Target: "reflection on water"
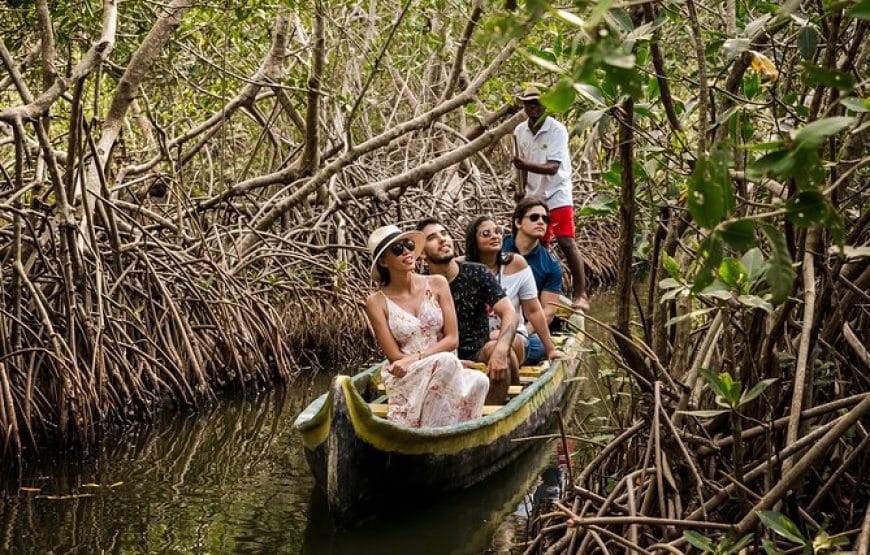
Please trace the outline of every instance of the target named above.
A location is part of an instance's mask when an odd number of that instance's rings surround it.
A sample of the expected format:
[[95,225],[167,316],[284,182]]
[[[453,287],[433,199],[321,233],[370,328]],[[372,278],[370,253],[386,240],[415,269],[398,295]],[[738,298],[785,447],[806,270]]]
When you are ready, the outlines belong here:
[[514,530],[504,526],[505,518],[521,505],[523,494],[531,489],[550,453],[541,442],[510,466],[479,486],[421,506],[412,502],[414,492],[408,492],[408,499],[396,499],[394,514],[385,515],[346,533],[333,530],[321,491],[314,488],[298,437],[291,428],[292,420],[329,379],[324,375],[311,384],[299,383],[252,398],[223,399],[211,409],[195,415],[166,415],[152,423],[137,425],[116,439],[104,442],[103,450],[86,460],[48,460],[26,470],[21,478],[5,476],[0,480],[0,553],[200,552],[347,553],[480,553],[488,550],[499,526],[513,534]]
[[558,467],[539,473],[552,457],[552,444],[536,443],[525,455],[479,486],[421,506],[413,504],[414,492],[407,492],[408,499],[395,499],[395,511],[346,533],[333,530],[325,509],[325,501],[313,485],[298,436],[292,430],[292,421],[308,402],[325,389],[330,377],[322,374],[309,381],[302,379],[254,398],[226,397],[209,409],[193,415],[164,414],[153,422],[134,426],[116,438],[104,441],[100,451],[87,459],[59,459],[28,467],[22,476],[0,476],[0,553],[198,552],[203,553],[365,553],[466,554],[507,551],[514,542],[522,539],[532,500],[527,491],[537,497],[557,495],[565,479]]

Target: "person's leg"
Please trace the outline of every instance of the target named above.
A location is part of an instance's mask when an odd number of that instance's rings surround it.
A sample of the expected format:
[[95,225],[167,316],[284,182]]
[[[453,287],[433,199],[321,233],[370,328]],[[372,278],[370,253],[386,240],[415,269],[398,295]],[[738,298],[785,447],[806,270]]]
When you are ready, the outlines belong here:
[[586,283],[584,263],[577,247],[575,239],[574,212],[572,205],[554,209],[550,211],[551,222],[557,242],[571,272],[573,288],[573,304],[574,308],[585,311],[589,308],[589,304],[586,289]]
[[525,364],[531,366],[536,365],[547,356],[541,340],[537,333],[534,333],[529,336],[526,351]]
[[[494,380],[490,377],[490,384],[486,399],[485,404],[490,404],[499,405],[504,404],[507,397],[507,392],[513,377],[516,376],[519,382],[519,367],[516,355],[512,348],[509,354],[509,375],[506,379]],[[491,340],[484,345],[476,359],[477,361],[487,363],[496,344],[496,340]]]
[[573,289],[573,295],[572,300],[574,308],[585,311],[589,309],[589,303],[586,291],[586,281],[584,264],[578,248],[573,237],[558,237],[557,241],[562,252],[565,257],[567,264],[572,275]]

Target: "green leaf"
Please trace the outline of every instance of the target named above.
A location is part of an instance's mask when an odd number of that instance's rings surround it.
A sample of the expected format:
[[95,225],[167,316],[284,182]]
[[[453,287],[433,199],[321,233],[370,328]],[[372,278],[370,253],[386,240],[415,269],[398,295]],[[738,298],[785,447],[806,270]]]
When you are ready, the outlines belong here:
[[807,227],[820,224],[827,220],[830,214],[832,209],[828,200],[820,191],[807,190],[799,193],[790,198],[785,205],[787,213],[787,218],[795,224],[802,227]]
[[701,369],[700,373],[705,379],[716,396],[716,401],[718,405],[732,408],[736,407],[740,397],[740,382],[735,382],[732,377],[728,372],[722,372],[717,375],[705,369]]
[[795,149],[815,149],[819,147],[827,137],[838,133],[850,127],[855,121],[854,117],[837,116],[837,117],[824,118],[814,121],[799,129],[794,135]]
[[576,91],[571,84],[565,81],[560,81],[557,85],[541,95],[540,103],[549,111],[555,113],[562,113],[567,111],[572,105],[576,95]]
[[719,151],[710,156],[698,159],[688,182],[688,207],[692,216],[698,224],[707,229],[714,229],[730,211],[734,201],[727,169],[727,154]]
[[818,32],[814,26],[810,25],[804,25],[799,31],[797,37],[798,46],[801,56],[806,60],[811,60],[815,54],[818,42]]
[[580,135],[588,128],[596,124],[601,118],[605,114],[605,110],[602,109],[598,110],[590,110],[583,113],[578,120],[574,129],[575,134]]
[[851,90],[855,85],[855,81],[851,74],[840,71],[836,69],[823,68],[805,61],[801,64],[805,67],[802,75],[805,82],[811,86],[821,86],[835,88],[842,90]]
[[673,257],[669,256],[666,252],[662,252],[662,265],[671,277],[677,280],[681,277],[680,265]]
[[788,518],[780,513],[773,511],[768,511],[760,510],[756,512],[764,526],[781,536],[800,545],[806,545],[807,541],[801,534],[796,525]]
[[628,53],[613,53],[605,56],[603,62],[608,65],[625,69],[632,69],[635,64],[635,58],[634,54]]
[[606,107],[603,94],[599,88],[592,85],[581,83],[575,83],[574,87],[580,97],[599,107]]
[[599,0],[595,5],[587,22],[587,26],[590,28],[595,27],[601,20],[604,15],[610,8],[614,1],[615,0]]
[[771,256],[766,274],[766,280],[771,290],[773,304],[781,304],[791,294],[796,274],[792,264],[792,259],[788,250],[784,234],[769,224],[764,224],[761,228],[771,247]]
[[741,258],[741,262],[748,272],[750,281],[752,282],[762,276],[765,262],[763,255],[758,247],[748,250]]
[[739,251],[743,251],[752,247],[756,244],[755,229],[753,221],[749,219],[741,219],[724,226],[721,230],[721,236],[728,245]]
[[736,298],[738,302],[743,305],[752,308],[760,308],[768,313],[772,313],[773,309],[771,304],[757,295],[740,295]]
[[584,27],[586,23],[584,22],[582,18],[567,10],[557,9],[552,11],[556,17],[569,24],[578,27]]
[[791,152],[787,150],[777,150],[766,154],[749,165],[747,173],[749,178],[756,179],[769,175],[786,176],[790,174],[795,164],[795,160]]
[[870,0],[861,0],[847,12],[847,16],[853,18],[859,19],[870,20]]
[[689,543],[695,547],[704,551],[705,552],[713,552],[714,548],[712,544],[708,539],[697,532],[692,530],[685,530],[683,533],[683,538]]
[[664,326],[669,327],[684,320],[696,318],[703,315],[708,313],[714,310],[718,310],[715,306],[710,308],[706,308],[700,309],[683,314],[679,316],[674,317],[668,320]]
[[671,289],[683,287],[685,285],[676,279],[672,278],[666,278],[659,281],[658,285],[660,289]]
[[742,406],[750,402],[760,395],[760,394],[772,384],[777,381],[777,378],[771,378],[762,380],[755,384],[752,388],[741,395],[740,401],[738,406]]
[[723,255],[723,244],[717,233],[711,233],[708,237],[703,240],[699,246],[698,252],[698,256],[700,260],[700,267],[695,276],[692,286],[692,291],[696,293],[700,292],[711,283],[716,277],[717,271]]
[[870,98],[866,99],[863,99],[855,97],[848,97],[840,99],[840,103],[848,109],[848,110],[859,113],[863,113],[870,112]]
[[776,547],[775,543],[768,538],[762,538],[762,547],[767,555],[785,555],[785,551],[782,550]]
[[748,291],[749,279],[748,273],[739,260],[731,257],[726,257],[720,264],[718,270],[719,277],[722,282],[732,290],[740,292],[744,292]]
[[727,543],[727,549],[722,551],[722,555],[731,555],[738,552],[751,542],[754,536],[750,533],[745,535],[738,541],[735,544],[730,537],[730,532],[723,541]]

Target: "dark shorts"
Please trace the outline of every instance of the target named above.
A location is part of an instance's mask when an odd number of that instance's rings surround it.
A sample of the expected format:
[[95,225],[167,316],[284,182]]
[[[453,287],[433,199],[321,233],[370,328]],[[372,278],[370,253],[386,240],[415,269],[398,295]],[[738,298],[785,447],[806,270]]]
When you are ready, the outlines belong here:
[[544,244],[549,244],[554,238],[565,237],[575,238],[574,207],[569,205],[549,210],[550,220],[547,231],[542,240]]

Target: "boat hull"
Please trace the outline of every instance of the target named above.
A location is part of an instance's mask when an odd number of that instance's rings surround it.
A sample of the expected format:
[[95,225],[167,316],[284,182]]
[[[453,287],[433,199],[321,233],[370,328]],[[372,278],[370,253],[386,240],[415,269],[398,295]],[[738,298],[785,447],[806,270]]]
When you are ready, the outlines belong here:
[[330,511],[337,525],[345,527],[389,506],[407,504],[408,499],[423,499],[445,492],[469,487],[506,466],[527,450],[540,444],[524,439],[547,432],[555,422],[556,410],[567,404],[579,363],[579,340],[570,337],[565,345],[567,357],[555,362],[517,396],[496,412],[474,420],[447,427],[411,429],[399,426],[373,414],[363,397],[377,387],[379,368],[373,367],[353,377],[339,375],[334,378],[330,390],[297,418],[296,426],[302,434],[307,459],[317,482],[325,491]]

